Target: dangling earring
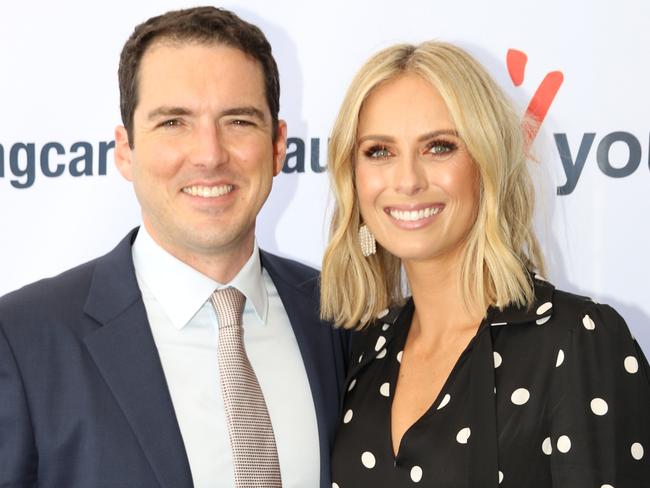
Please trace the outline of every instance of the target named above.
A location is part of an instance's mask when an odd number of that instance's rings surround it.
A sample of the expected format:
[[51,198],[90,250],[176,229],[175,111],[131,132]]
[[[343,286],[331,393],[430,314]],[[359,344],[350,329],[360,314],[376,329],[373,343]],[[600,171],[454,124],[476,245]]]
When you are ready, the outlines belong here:
[[376,241],[374,236],[365,224],[360,226],[358,234],[359,242],[362,254],[367,257],[376,253]]

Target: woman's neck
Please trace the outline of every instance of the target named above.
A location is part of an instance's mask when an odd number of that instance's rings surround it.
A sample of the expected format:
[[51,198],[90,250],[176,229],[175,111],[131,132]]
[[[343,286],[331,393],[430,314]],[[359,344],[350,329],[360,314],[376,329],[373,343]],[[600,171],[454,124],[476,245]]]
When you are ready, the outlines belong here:
[[483,317],[469,311],[463,297],[461,286],[461,271],[460,259],[438,259],[429,261],[405,262],[404,266],[415,305],[415,310],[411,332],[424,347],[436,347],[447,340],[451,340],[459,334],[467,334],[469,330],[475,330]]

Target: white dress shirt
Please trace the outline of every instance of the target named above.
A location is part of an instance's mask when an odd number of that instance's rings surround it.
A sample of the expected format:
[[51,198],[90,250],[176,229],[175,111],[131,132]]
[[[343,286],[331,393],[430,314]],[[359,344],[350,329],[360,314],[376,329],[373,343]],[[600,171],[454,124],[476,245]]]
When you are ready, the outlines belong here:
[[[156,243],[142,225],[132,248],[136,275],[187,453],[195,488],[232,488],[234,484],[234,468],[219,380],[218,357],[218,320],[209,299],[213,291],[224,286],[175,258]],[[264,395],[275,435],[283,487],[318,487],[320,482],[320,456],[315,408],[300,351],[286,312],[272,280],[261,266],[258,247],[256,242],[252,255],[237,275],[227,286],[234,286],[247,297],[242,319],[244,344]]]

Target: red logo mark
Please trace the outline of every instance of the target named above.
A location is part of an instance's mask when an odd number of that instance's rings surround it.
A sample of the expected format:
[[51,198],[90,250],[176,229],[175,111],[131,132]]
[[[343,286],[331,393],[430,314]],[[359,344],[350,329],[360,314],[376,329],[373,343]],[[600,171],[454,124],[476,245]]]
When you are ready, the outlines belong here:
[[[526,119],[530,119],[535,123],[526,127],[526,133],[528,145],[532,142],[535,138],[562,83],[564,78],[561,71],[548,72],[531,99],[525,112]],[[524,80],[527,56],[524,52],[510,48],[507,53],[507,68],[512,81],[515,86],[520,86]]]

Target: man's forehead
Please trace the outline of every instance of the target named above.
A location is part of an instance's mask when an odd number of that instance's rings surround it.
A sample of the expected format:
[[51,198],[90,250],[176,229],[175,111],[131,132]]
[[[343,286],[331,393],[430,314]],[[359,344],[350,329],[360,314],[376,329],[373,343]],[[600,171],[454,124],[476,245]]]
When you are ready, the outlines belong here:
[[203,39],[190,37],[186,38],[182,38],[175,36],[169,36],[161,35],[152,40],[146,48],[141,58],[140,64],[142,65],[144,60],[155,54],[161,50],[169,49],[174,50],[179,50],[190,47],[213,48],[216,50],[224,50],[238,53],[243,57],[254,63],[258,64],[261,70],[261,62],[239,47],[230,43],[216,39]]
[[[144,79],[150,79],[152,75],[159,77],[181,79],[184,75],[190,77],[197,73],[216,75],[225,79],[229,77],[234,78],[234,82],[238,84],[253,81],[259,81],[261,89],[265,92],[265,75],[261,62],[238,48],[226,43],[212,41],[208,42],[195,40],[180,40],[172,38],[161,38],[154,41],[146,50],[141,59],[136,78],[136,82],[140,88]],[[229,69],[222,69],[227,65]],[[165,80],[161,78],[158,83]]]
[[[143,55],[137,78],[138,100],[134,110],[139,113],[145,103],[147,113],[157,108],[180,107],[189,111],[197,102],[196,98],[192,99],[192,94],[201,93],[206,96],[217,93],[228,101],[228,109],[245,107],[262,114],[262,120],[270,116],[266,101],[266,89],[262,64],[241,50],[226,43],[211,41],[189,40],[163,37],[153,41]],[[206,53],[206,62],[198,62],[191,56],[202,55],[201,50],[194,53],[173,53],[168,50],[184,49],[194,47],[216,50],[211,53]],[[203,91],[204,80],[227,80],[225,85],[212,85],[219,86],[217,91]],[[219,59],[211,58],[212,54],[218,56],[224,54],[223,61],[229,63],[230,69],[220,69]],[[252,67],[257,73],[252,75],[248,67]],[[196,92],[190,87],[202,87]],[[204,102],[213,98],[205,98]],[[185,85],[185,90],[179,89]]]

